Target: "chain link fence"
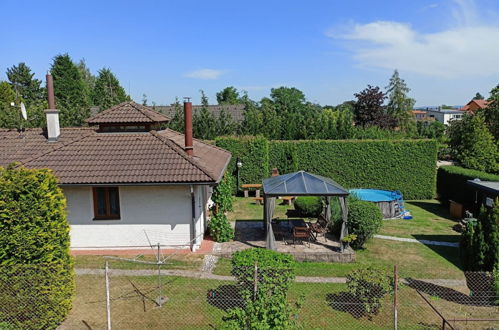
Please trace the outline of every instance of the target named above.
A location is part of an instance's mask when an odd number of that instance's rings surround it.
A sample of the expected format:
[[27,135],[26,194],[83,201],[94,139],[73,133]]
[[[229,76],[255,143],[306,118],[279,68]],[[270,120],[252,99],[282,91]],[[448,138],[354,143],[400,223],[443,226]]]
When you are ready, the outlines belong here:
[[[257,265],[248,269],[232,270],[230,275],[216,275],[210,272],[175,269],[166,265],[140,265],[133,261],[107,259],[108,268],[92,269],[76,277],[76,291],[72,310],[58,329],[208,329],[221,328],[227,325],[224,320],[236,309],[259,313],[254,304],[264,297],[273,304],[272,293],[279,294],[265,285],[281,277],[283,270],[259,269]],[[375,285],[368,288],[361,286],[352,291],[352,285],[343,278],[320,278],[318,273],[315,277],[297,278],[286,285],[287,312],[291,322],[291,328],[308,329],[499,329],[499,299],[492,273],[466,273],[462,279],[456,280],[434,279],[430,280],[405,278],[392,283],[389,292],[380,292]],[[5,265],[0,270],[0,329],[45,329],[53,326],[44,326],[43,319],[57,311],[41,280],[51,270],[34,266],[14,272]],[[268,305],[270,316],[273,312],[272,306]]]

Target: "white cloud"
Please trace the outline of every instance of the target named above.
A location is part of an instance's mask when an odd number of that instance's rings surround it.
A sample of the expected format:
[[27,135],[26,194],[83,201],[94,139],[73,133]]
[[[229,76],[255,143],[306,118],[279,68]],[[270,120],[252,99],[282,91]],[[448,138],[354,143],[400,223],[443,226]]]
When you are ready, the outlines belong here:
[[196,70],[185,74],[184,76],[190,78],[206,80],[215,80],[219,78],[223,73],[224,75],[224,71],[220,70],[210,69],[199,69],[201,70]]
[[487,24],[477,19],[478,15],[474,2],[469,0],[455,0],[456,6],[452,10],[452,17],[457,20],[457,25],[448,29],[433,33],[421,33],[417,31],[409,24],[392,21],[377,21],[365,24],[350,24],[343,33],[332,31],[326,33],[329,37],[351,41],[353,56],[360,66],[392,69],[398,69],[405,72],[412,72],[427,76],[446,78],[455,78],[469,76],[487,76],[499,74],[499,67],[496,62],[499,57],[499,27],[497,23]]

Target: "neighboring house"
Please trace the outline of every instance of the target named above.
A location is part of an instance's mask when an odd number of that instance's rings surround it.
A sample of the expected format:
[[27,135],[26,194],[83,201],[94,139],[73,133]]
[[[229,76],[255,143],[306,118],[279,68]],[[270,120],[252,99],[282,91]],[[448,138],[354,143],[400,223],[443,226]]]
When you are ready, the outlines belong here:
[[[193,140],[191,134],[184,135],[168,129],[156,131],[160,124],[168,121],[168,117],[133,102],[125,102],[102,112],[87,120],[90,127],[74,128],[59,128],[58,112],[52,102],[51,110],[46,110],[47,120],[47,129],[28,129],[20,134],[18,130],[0,129],[0,167],[16,161],[29,168],[50,168],[58,178],[67,200],[68,220],[71,226],[71,249],[96,249],[143,248],[159,242],[162,246],[197,249],[200,245],[207,226],[207,206],[212,193],[212,187],[221,180],[231,156],[229,152],[198,140]],[[187,114],[191,111],[190,103],[185,103],[184,107]]]
[[460,109],[462,111],[467,111],[469,112],[474,113],[478,110],[485,109],[488,105],[490,103],[486,100],[479,100],[473,99]]
[[[244,119],[244,114],[245,104],[237,104],[235,105],[209,105],[207,108],[209,112],[213,114],[215,118],[219,117],[221,112],[224,110],[231,115],[232,119],[236,122],[242,122]],[[174,117],[176,110],[175,105],[165,106],[159,105],[161,106],[150,106],[149,108],[153,109],[160,112],[164,114],[170,118]],[[203,105],[193,105],[193,114],[197,113],[202,110]]]
[[426,110],[426,114],[427,118],[432,119],[432,118],[446,125],[449,125],[450,121],[455,120],[461,120],[464,114],[463,111],[458,110],[444,109],[439,108],[435,109],[430,109]]
[[429,118],[427,116],[427,112],[422,110],[412,110],[412,113],[417,121],[422,121],[429,120]]

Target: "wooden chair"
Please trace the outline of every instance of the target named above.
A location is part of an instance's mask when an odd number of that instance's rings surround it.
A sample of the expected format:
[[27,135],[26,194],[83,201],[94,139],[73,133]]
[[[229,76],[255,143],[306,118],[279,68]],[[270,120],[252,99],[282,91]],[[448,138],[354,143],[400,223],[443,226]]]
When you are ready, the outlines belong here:
[[316,238],[322,235],[324,238],[327,243],[327,239],[326,234],[327,234],[329,230],[327,220],[321,215],[315,223],[309,223],[309,226],[311,230],[315,235]]
[[296,244],[296,240],[302,240],[300,241],[306,240],[308,244],[309,248],[310,247],[310,243],[311,237],[310,229],[306,227],[294,227],[293,230],[293,244]]

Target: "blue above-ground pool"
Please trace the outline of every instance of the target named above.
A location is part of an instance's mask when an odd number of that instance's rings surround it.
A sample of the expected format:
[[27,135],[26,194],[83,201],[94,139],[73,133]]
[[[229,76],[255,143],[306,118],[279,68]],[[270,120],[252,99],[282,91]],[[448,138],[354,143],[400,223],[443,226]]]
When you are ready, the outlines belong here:
[[376,203],[382,212],[385,219],[402,218],[407,219],[411,219],[409,212],[404,209],[402,192],[398,191],[394,191],[374,189],[351,189],[349,192],[361,200]]

